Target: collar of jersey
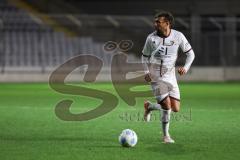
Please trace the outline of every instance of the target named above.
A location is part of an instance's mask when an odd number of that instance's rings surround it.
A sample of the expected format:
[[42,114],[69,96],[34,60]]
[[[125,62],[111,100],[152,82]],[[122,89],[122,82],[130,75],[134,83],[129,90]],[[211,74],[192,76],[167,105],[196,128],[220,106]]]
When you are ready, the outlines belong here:
[[171,28],[170,31],[170,32],[167,36],[161,35],[156,31],[156,35],[162,38],[166,38],[170,36],[171,32]]

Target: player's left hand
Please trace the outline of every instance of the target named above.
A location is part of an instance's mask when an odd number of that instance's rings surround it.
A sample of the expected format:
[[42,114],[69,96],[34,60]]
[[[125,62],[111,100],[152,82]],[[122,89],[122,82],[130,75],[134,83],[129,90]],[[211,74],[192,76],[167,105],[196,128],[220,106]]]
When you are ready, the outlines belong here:
[[178,70],[178,73],[181,75],[187,74],[185,73],[187,72],[184,67],[180,67]]

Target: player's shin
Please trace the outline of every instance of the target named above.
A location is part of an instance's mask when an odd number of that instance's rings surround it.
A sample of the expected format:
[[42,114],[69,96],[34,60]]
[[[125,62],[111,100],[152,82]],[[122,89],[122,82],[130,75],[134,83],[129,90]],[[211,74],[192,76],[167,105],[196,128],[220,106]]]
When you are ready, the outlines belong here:
[[162,109],[161,112],[161,120],[162,124],[163,136],[170,136],[169,133],[169,127],[170,119],[171,109],[167,110]]

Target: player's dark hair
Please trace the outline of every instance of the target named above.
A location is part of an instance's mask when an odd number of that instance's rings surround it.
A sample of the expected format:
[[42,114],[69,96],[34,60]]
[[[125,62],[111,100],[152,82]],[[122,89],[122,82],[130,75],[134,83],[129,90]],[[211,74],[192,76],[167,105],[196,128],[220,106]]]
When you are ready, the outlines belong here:
[[174,19],[173,15],[169,12],[165,11],[159,11],[155,14],[155,18],[164,17],[164,19],[170,23],[170,24],[171,29],[174,25]]

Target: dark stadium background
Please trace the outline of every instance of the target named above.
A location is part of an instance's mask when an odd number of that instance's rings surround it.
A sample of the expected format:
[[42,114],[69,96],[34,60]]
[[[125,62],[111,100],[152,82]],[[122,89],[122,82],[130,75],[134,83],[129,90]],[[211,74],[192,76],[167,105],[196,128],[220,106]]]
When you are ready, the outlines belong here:
[[[141,55],[141,51],[147,35],[153,31],[152,23],[154,14],[160,10],[166,10],[172,12],[175,17],[175,24],[174,28],[183,32],[190,41],[196,53],[196,58],[193,65],[192,76],[184,79],[189,80],[239,81],[239,67],[239,31],[240,27],[239,14],[239,2],[235,0],[227,1],[223,0],[199,1],[195,1],[185,0],[180,2],[176,0],[166,1],[159,1],[151,0],[147,1],[139,0],[132,0],[114,1],[106,0],[102,1],[94,0],[85,1],[69,0],[54,0],[50,1],[44,0],[27,0],[23,1],[19,0],[1,0],[1,46],[0,50],[1,62],[1,70],[4,75],[0,81],[8,81],[8,77],[13,81],[25,81],[27,79],[35,81],[33,75],[28,75],[29,72],[33,71],[45,73],[51,72],[53,68],[70,58],[76,55],[83,54],[92,54],[102,58],[107,69],[110,64],[111,55],[104,54],[102,47],[107,41],[114,41],[118,43],[122,40],[131,40],[134,44],[133,48],[128,52],[133,61],[138,61]],[[9,77],[8,73],[21,70],[25,73],[17,74],[18,78],[12,79],[13,75]],[[43,78],[34,77],[40,81],[47,81],[47,76]],[[180,54],[179,63],[182,64],[185,58]],[[207,70],[201,70],[209,66],[211,71]],[[199,72],[204,72],[199,76]],[[25,78],[21,78],[25,74]]]

